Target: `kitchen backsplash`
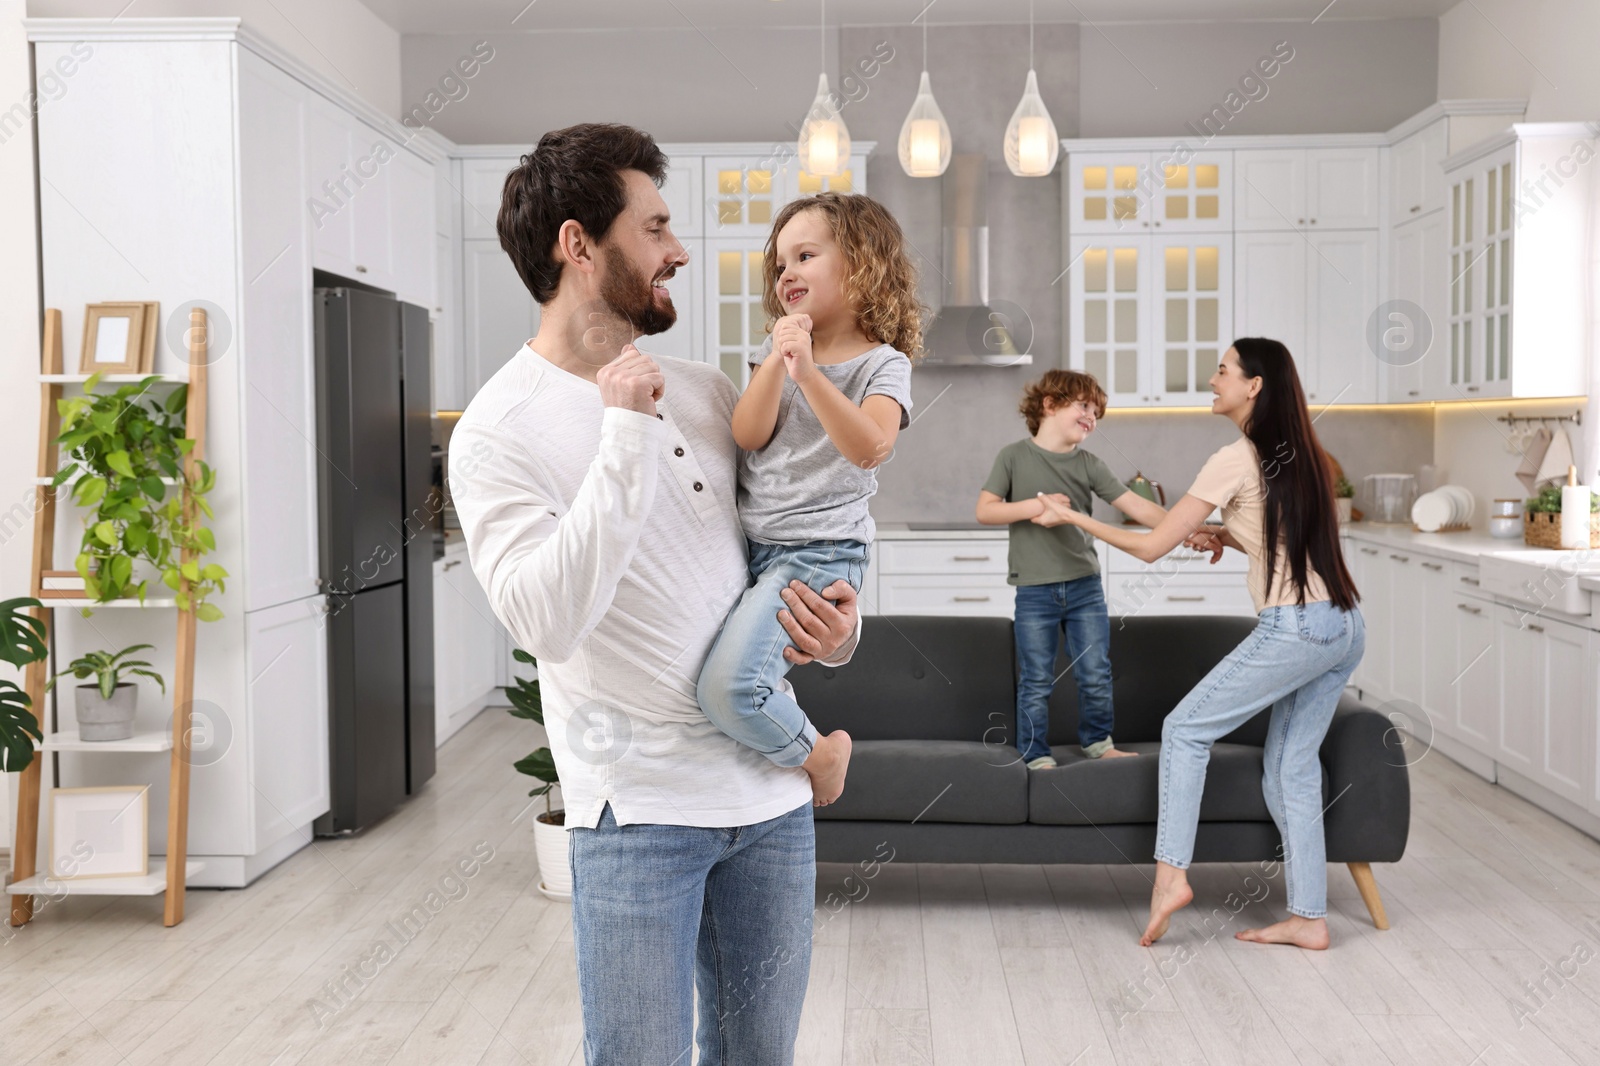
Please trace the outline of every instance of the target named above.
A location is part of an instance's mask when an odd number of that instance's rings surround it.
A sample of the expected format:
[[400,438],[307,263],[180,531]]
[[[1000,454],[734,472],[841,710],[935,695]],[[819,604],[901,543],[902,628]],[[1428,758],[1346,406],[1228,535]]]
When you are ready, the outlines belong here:
[[[891,460],[879,468],[879,491],[870,508],[877,522],[971,521],[978,493],[1001,446],[1028,434],[1017,407],[1024,384],[1040,375],[1049,364],[1009,369],[923,367],[913,374],[913,424],[901,434]],[[1084,447],[1104,459],[1118,477],[1125,480],[1140,472],[1165,486],[1169,504],[1185,492],[1211,452],[1237,438],[1237,431],[1227,419],[1204,412],[1118,411],[1112,407]],[[1395,409],[1328,410],[1317,419],[1316,429],[1323,444],[1356,484],[1368,473],[1413,472],[1434,460],[1436,414],[1428,408],[1403,407]],[[1115,513],[1101,505],[1102,518]],[[1508,456],[1507,477],[1516,458]]]

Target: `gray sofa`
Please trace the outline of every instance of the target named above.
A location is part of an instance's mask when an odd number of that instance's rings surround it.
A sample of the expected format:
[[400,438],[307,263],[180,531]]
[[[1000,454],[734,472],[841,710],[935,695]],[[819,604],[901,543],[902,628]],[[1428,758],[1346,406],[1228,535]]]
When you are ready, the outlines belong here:
[[[1113,620],[1111,649],[1117,744],[1150,757],[1086,760],[1076,743],[1076,687],[1064,656],[1052,701],[1049,738],[1058,768],[1029,772],[1015,749],[1015,657],[1010,619],[885,616],[868,619],[870,635],[848,666],[837,670],[813,664],[790,672],[800,702],[820,730],[847,729],[855,742],[847,786],[839,802],[816,811],[817,860],[853,863],[892,848],[897,861],[1056,864],[1153,862],[1157,811],[1157,768],[1163,719],[1187,692],[1253,629],[1254,619],[1217,617],[1131,617]],[[1378,928],[1388,928],[1369,864],[1400,860],[1408,837],[1410,796],[1406,760],[1389,719],[1345,693],[1321,749],[1327,861],[1348,863]],[[1264,711],[1214,746],[1202,801],[1195,862],[1254,862],[1275,859],[1280,840],[1261,793],[1263,750],[1269,712]]]

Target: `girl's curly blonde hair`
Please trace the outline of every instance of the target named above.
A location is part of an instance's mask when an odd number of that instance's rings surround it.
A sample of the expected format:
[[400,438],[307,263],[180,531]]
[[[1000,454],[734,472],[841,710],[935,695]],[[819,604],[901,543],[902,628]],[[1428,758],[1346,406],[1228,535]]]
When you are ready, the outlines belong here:
[[924,307],[918,300],[916,270],[905,250],[905,240],[899,224],[883,205],[863,194],[850,194],[828,191],[787,203],[776,216],[764,252],[764,289],[763,308],[768,317],[767,331],[785,313],[779,303],[776,240],[783,227],[801,211],[818,210],[827,220],[834,237],[842,249],[846,266],[844,294],[847,305],[855,309],[860,330],[871,340],[887,344],[915,360],[922,352]]

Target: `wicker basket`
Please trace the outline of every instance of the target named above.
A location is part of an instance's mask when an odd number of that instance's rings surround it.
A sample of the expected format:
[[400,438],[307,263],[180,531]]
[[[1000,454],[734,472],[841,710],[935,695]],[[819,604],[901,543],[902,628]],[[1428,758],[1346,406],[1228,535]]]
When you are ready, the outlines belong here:
[[[1561,548],[1560,537],[1561,514],[1553,512],[1532,512],[1524,511],[1524,541],[1528,546],[1540,548],[1557,549]],[[1600,513],[1591,513],[1589,547],[1600,548]]]

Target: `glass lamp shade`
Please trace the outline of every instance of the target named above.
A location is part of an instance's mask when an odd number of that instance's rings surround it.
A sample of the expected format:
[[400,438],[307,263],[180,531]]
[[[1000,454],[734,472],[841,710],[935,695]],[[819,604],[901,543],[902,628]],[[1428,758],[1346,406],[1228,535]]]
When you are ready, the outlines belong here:
[[851,148],[850,136],[830,91],[826,75],[819,76],[818,90],[801,129],[797,147],[800,168],[804,171],[817,177],[831,177],[839,175],[848,165]]
[[905,173],[913,177],[936,177],[943,174],[951,159],[951,136],[949,127],[932,94],[928,74],[923,70],[917,95],[900,131],[898,146],[899,161]]
[[1045,176],[1053,170],[1059,155],[1059,136],[1039,93],[1035,72],[1029,69],[1024,93],[1007,126],[1004,141],[1004,154],[1007,165],[1013,174],[1019,176]]

